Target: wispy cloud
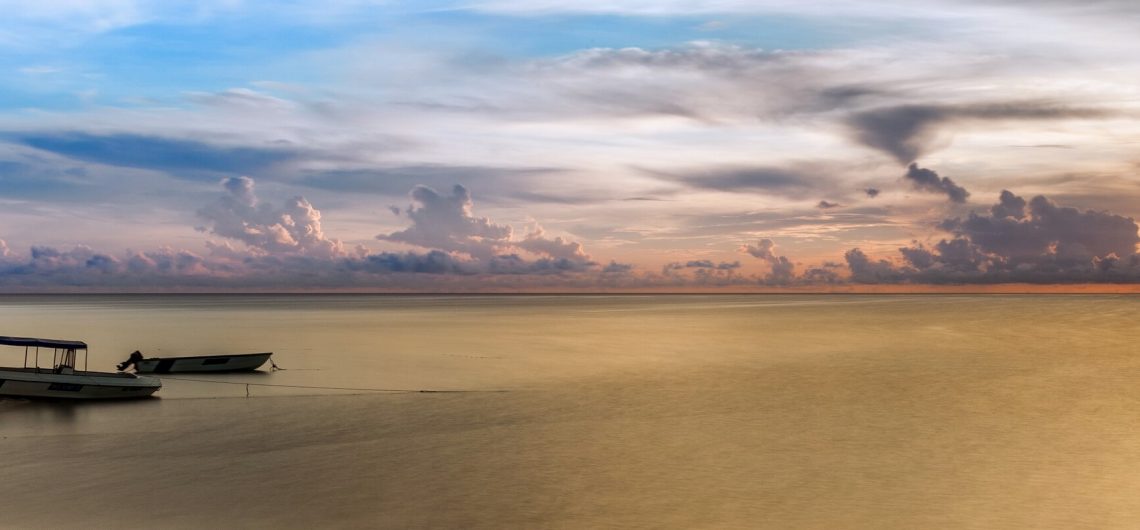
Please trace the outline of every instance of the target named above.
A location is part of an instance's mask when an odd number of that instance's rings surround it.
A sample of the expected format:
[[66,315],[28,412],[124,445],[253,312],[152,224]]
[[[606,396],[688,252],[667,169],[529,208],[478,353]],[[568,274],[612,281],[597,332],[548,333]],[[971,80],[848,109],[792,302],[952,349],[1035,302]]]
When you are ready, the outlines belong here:
[[218,174],[233,173],[259,174],[299,157],[302,150],[291,146],[239,147],[216,145],[200,141],[125,133],[100,135],[81,132],[62,132],[58,133],[8,133],[7,139],[26,146],[77,160],[107,165],[167,171],[171,176],[199,179],[216,179]]

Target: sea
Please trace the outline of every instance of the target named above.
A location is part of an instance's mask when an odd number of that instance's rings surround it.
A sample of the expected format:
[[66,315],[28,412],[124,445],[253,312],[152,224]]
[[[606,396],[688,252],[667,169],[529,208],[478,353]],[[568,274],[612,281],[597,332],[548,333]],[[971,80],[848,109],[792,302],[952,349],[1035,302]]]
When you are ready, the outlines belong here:
[[[446,296],[277,294],[273,295],[0,295],[0,335],[82,340],[89,344],[88,369],[111,371],[135,349],[150,357],[272,351],[276,366],[249,373],[166,376],[156,397],[132,401],[74,403],[0,399],[0,528],[567,528],[705,528],[842,529],[941,528],[1140,528],[1140,297],[1130,295],[479,295]],[[0,366],[22,366],[23,349],[0,350]]]

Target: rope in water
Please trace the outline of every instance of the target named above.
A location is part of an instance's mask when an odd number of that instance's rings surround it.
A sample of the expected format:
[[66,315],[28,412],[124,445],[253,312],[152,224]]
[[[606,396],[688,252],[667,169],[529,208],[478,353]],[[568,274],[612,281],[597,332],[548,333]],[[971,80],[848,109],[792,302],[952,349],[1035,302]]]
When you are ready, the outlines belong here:
[[232,381],[224,381],[204,379],[193,379],[167,376],[163,375],[158,377],[165,379],[192,382],[237,385],[245,385],[247,390],[251,386],[274,387],[305,389],[368,392],[403,393],[501,393],[509,391],[496,389],[488,390],[467,390],[411,389],[366,388],[354,387],[343,387],[263,383],[252,383]]

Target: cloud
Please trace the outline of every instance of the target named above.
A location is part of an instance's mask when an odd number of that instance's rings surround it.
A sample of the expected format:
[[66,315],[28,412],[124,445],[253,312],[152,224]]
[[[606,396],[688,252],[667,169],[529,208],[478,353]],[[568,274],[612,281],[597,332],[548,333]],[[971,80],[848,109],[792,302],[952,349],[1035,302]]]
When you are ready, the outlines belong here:
[[81,167],[69,167],[50,164],[42,161],[13,161],[0,159],[0,195],[7,198],[16,198],[48,199],[53,201],[70,200],[88,201],[94,198],[105,199],[115,195],[89,181],[86,170]]
[[578,268],[587,268],[596,265],[584,251],[581,243],[567,240],[561,237],[550,239],[545,236],[545,232],[541,227],[537,227],[535,231],[531,232],[521,241],[517,242],[515,246],[529,252],[550,258]]
[[68,250],[48,246],[39,245],[31,247],[28,257],[21,258],[9,253],[0,256],[0,287],[31,289],[75,288],[90,287],[117,288],[171,284],[184,284],[209,275],[211,266],[204,258],[187,251],[177,251],[167,248],[146,252],[128,253],[118,257],[81,245]]
[[345,256],[347,251],[339,240],[326,237],[321,227],[321,213],[303,197],[297,196],[286,201],[283,207],[279,209],[259,201],[254,192],[254,179],[243,176],[223,179],[221,183],[226,193],[212,204],[198,210],[198,216],[209,224],[207,229],[210,233],[240,241],[261,254],[294,254],[325,258]]
[[438,250],[433,250],[426,253],[399,253],[385,252],[377,254],[372,254],[356,260],[348,260],[344,263],[349,270],[373,273],[413,273],[436,274],[453,274],[470,275],[479,271],[469,263],[457,259],[449,253]]
[[761,239],[757,245],[742,245],[738,250],[741,252],[749,254],[768,263],[770,267],[770,271],[765,279],[768,283],[775,284],[786,284],[795,279],[794,263],[785,256],[777,256],[774,252],[776,245],[771,239]]
[[889,154],[902,164],[910,164],[933,147],[946,125],[974,122],[1033,121],[1077,119],[1101,119],[1116,116],[1117,112],[1107,109],[1059,105],[1046,102],[1023,102],[980,103],[953,105],[925,104],[908,104],[883,107],[856,112],[848,120],[848,125],[852,128],[855,140],[862,144]]
[[192,92],[186,96],[188,100],[201,105],[217,107],[229,111],[244,111],[248,110],[259,111],[282,112],[296,109],[296,104],[288,100],[279,98],[260,92],[246,88],[232,88],[218,92]]
[[197,141],[126,133],[101,135],[81,132],[64,132],[60,133],[25,133],[7,134],[2,136],[10,141],[77,160],[108,165],[165,171],[175,176],[196,179],[216,179],[219,173],[258,174],[300,157],[300,150],[281,146],[267,147],[228,147]]
[[845,280],[838,271],[844,267],[842,264],[833,262],[825,262],[819,266],[807,268],[801,276],[799,280],[803,283],[813,285],[831,285],[843,283]]
[[694,188],[731,192],[760,192],[783,197],[799,199],[807,197],[814,192],[819,182],[826,182],[830,177],[825,171],[819,168],[772,167],[759,166],[755,167],[718,167],[695,170],[680,173],[657,171],[646,171],[651,175]]
[[883,93],[870,78],[858,75],[842,65],[858,61],[855,54],[839,51],[773,51],[716,42],[698,41],[670,48],[653,50],[635,47],[586,49],[556,58],[536,61],[518,73],[533,82],[540,82],[551,89],[545,96],[533,96],[534,100],[518,99],[494,107],[498,110],[527,107],[534,113],[549,115],[556,112],[578,120],[584,115],[630,118],[646,116],[681,117],[708,124],[821,113],[854,105]]
[[602,272],[604,274],[623,274],[631,272],[634,266],[630,264],[620,263],[611,259],[610,263],[603,267]]
[[741,265],[739,261],[729,262],[721,262],[717,263],[710,260],[691,260],[682,264],[679,262],[675,263],[671,268],[687,268],[727,270],[740,269]]
[[1118,256],[1130,256],[1136,253],[1136,246],[1140,241],[1137,224],[1132,218],[1091,210],[1081,211],[1075,208],[1059,206],[1043,196],[1038,195],[1027,202],[1008,191],[1003,191],[999,203],[991,209],[991,215],[970,214],[966,219],[948,219],[940,225],[957,236],[968,240],[982,251],[1010,262],[1025,260],[1039,260],[1044,257],[1072,259],[1088,263],[1095,257],[1104,258],[1111,254]]
[[405,214],[412,222],[412,226],[400,231],[376,236],[379,240],[403,243],[415,246],[453,252],[461,252],[477,260],[488,260],[509,248],[512,231],[511,226],[495,224],[485,217],[473,217],[472,212],[473,203],[467,188],[455,184],[449,196],[445,196],[426,186],[416,186],[410,194],[415,204],[406,207]]
[[871,198],[875,198],[876,197],[881,193],[879,189],[875,188],[866,188],[864,191],[867,197]]
[[857,283],[893,283],[899,280],[899,274],[890,262],[885,260],[872,261],[867,255],[858,248],[853,248],[845,253],[844,257],[850,272],[850,280]]
[[935,171],[919,167],[916,163],[911,163],[903,177],[910,181],[915,188],[924,191],[935,193],[944,193],[952,202],[965,203],[970,194],[966,189],[956,184],[948,177],[939,177]]
[[820,209],[831,209],[836,208],[841,206],[841,204],[837,203],[830,202],[826,200],[822,200],[817,203],[816,207]]
[[864,283],[990,283],[1013,282],[1044,283],[1102,282],[1131,282],[1140,280],[1139,227],[1133,218],[1097,211],[1060,206],[1043,196],[1038,195],[1027,201],[1006,189],[987,214],[971,213],[967,218],[947,218],[938,226],[952,234],[951,238],[941,240],[929,248],[918,242],[899,249],[905,265],[897,267],[887,260],[873,261],[857,248],[846,254],[852,281]]
[[[728,262],[726,261],[716,262],[706,259],[698,259],[685,262],[671,262],[664,265],[661,272],[663,281],[677,286],[695,283],[699,285],[712,286],[719,286],[738,285],[747,283],[747,279],[736,273],[742,266],[739,261]],[[657,282],[649,281],[645,284],[650,285]]]
[[563,169],[548,167],[516,167],[428,164],[390,167],[374,167],[363,169],[341,169],[307,173],[297,183],[313,188],[344,192],[390,195],[404,194],[416,185],[437,189],[445,188],[457,182],[475,184],[486,194],[517,197],[527,193],[519,189],[527,187],[528,179],[556,174]]

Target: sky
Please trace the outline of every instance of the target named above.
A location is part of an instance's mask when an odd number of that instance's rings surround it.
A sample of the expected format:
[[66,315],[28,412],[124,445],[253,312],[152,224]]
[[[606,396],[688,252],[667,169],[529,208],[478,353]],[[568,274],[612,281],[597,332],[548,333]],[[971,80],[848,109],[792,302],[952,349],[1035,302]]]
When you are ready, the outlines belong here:
[[988,289],[1011,285],[1034,289],[1126,288],[1140,283],[1140,154],[1140,39],[1134,31],[1140,8],[1131,1],[803,1],[495,0],[395,2],[382,0],[153,2],[130,0],[0,2],[0,238],[0,291],[358,290],[403,292],[796,291]]

